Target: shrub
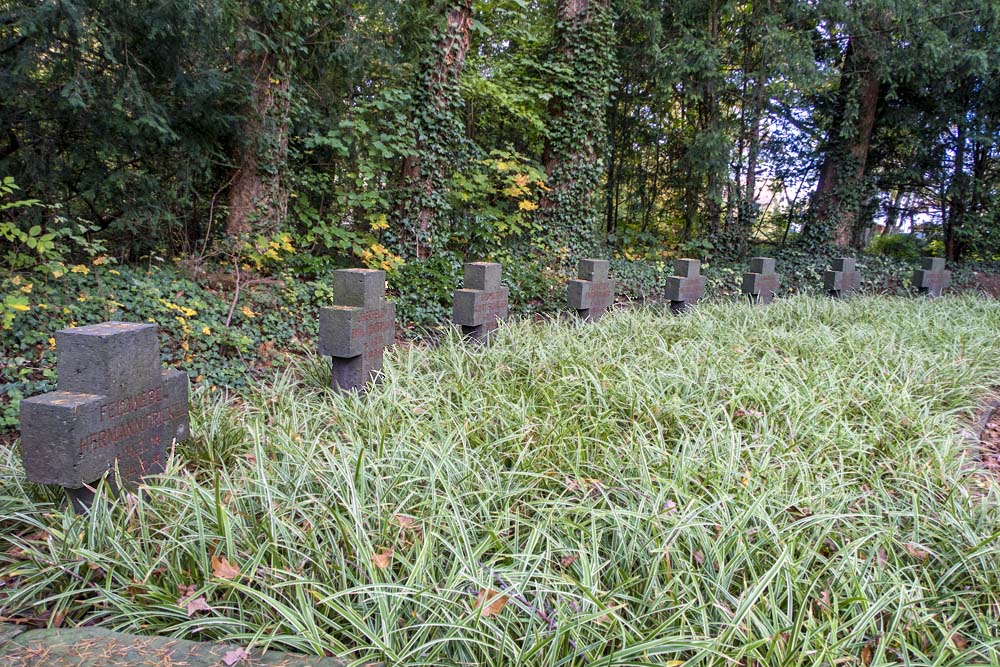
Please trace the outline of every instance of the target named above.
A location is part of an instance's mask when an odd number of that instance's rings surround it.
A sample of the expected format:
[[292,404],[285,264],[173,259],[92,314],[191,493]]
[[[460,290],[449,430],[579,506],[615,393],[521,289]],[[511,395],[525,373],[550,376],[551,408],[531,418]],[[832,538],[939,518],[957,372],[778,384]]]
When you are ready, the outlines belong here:
[[915,237],[908,234],[891,234],[874,236],[866,251],[871,254],[885,256],[905,260],[915,261],[919,259],[922,253],[921,242]]

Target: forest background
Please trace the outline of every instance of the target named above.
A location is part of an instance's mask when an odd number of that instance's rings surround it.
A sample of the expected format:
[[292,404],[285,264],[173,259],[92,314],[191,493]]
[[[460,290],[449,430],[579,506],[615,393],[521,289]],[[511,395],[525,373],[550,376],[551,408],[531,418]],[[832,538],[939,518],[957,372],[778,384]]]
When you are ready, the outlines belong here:
[[313,308],[329,304],[328,272],[348,265],[385,269],[405,330],[420,335],[446,319],[464,260],[501,260],[519,311],[555,310],[562,304],[563,285],[581,256],[611,257],[623,298],[656,297],[676,255],[702,258],[716,291],[726,291],[750,254],[777,254],[788,288],[814,283],[831,255],[859,254],[869,286],[905,288],[906,265],[922,254],[945,256],[956,269],[987,266],[1000,254],[1000,152],[1000,1],[828,0],[492,0],[485,1],[169,0],[0,1],[0,256],[4,357],[0,426],[12,424],[18,397],[51,387],[51,332],[63,326],[112,318],[158,321],[168,342],[167,360],[184,363],[194,379],[234,386],[314,334]]

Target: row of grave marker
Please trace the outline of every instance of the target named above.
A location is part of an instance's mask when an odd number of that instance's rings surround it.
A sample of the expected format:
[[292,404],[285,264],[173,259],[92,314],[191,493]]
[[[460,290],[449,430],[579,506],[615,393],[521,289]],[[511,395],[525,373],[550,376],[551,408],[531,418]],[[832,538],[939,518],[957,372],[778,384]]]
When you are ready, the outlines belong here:
[[[163,472],[171,444],[189,437],[188,377],[179,370],[162,370],[156,324],[109,322],[56,331],[58,390],[20,401],[21,448],[25,472],[31,482],[63,486],[77,511],[90,506],[96,484],[113,470],[126,486],[133,487],[144,476]],[[395,305],[384,298],[385,272],[365,269],[346,269],[334,272],[334,305],[320,309],[318,352],[333,359],[333,387],[344,391],[364,388],[381,370],[384,351],[395,340]],[[468,339],[483,342],[508,314],[509,288],[501,285],[501,264],[480,262],[465,264],[464,287],[455,291],[453,321]],[[585,259],[579,263],[578,277],[567,284],[567,303],[586,321],[598,321],[614,302],[614,283],[607,260]],[[666,290],[672,312],[680,313],[696,304],[705,294],[706,280],[697,259],[678,259]],[[742,290],[754,303],[771,303],[780,283],[773,258],[755,257],[743,277]],[[844,297],[861,287],[854,259],[841,257],[823,277],[830,296]],[[912,282],[926,295],[938,296],[951,278],[942,259],[925,257]]]

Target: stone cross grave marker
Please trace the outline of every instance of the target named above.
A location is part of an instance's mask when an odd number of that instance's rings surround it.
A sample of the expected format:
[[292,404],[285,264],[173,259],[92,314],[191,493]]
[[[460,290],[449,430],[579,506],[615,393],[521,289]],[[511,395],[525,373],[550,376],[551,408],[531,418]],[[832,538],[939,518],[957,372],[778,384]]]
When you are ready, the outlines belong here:
[[837,298],[847,297],[858,290],[861,285],[861,275],[856,269],[856,259],[847,257],[832,259],[832,269],[825,271],[824,276],[824,285],[830,296]]
[[779,286],[779,276],[775,272],[775,259],[766,257],[753,257],[751,261],[749,272],[743,274],[742,287],[741,291],[749,297],[754,303],[767,304],[772,302]]
[[697,303],[704,296],[707,281],[706,277],[700,274],[701,264],[699,259],[674,259],[675,275],[667,278],[667,285],[666,296],[671,302],[671,311],[676,314],[683,312]]
[[932,297],[939,297],[944,289],[949,285],[951,273],[945,269],[945,258],[922,257],[921,262],[921,268],[914,271],[912,282],[918,288],[920,293]]
[[162,473],[171,444],[189,437],[188,380],[185,372],[161,369],[156,325],[118,322],[105,323],[56,331],[58,390],[26,399],[20,403],[20,426],[23,462],[27,478],[33,482],[64,486],[76,510],[84,510],[93,502],[93,485],[116,469],[125,488],[132,490],[143,476]]
[[567,298],[569,306],[575,310],[586,321],[597,321],[601,319],[609,307],[613,304],[615,283],[614,279],[609,277],[609,264],[608,260],[592,259],[583,259],[579,261],[578,272],[578,279],[569,280],[567,287]]
[[333,277],[334,306],[320,308],[318,347],[319,354],[332,357],[332,387],[344,391],[363,389],[376,378],[382,368],[384,349],[393,343],[395,338],[395,304],[384,300],[385,272],[380,270],[360,269],[335,270]]
[[508,312],[509,288],[500,284],[502,267],[499,263],[477,262],[464,264],[464,289],[457,289],[454,295],[453,322],[460,326],[464,337],[474,341],[483,342],[492,331],[496,329],[500,320],[506,319]]

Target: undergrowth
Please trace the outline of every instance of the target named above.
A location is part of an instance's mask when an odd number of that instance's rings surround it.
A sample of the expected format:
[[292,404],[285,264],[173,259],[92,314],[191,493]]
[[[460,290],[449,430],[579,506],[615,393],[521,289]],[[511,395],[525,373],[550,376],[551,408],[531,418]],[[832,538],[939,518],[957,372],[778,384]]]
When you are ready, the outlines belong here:
[[330,391],[327,361],[311,356],[241,396],[195,391],[192,440],[177,447],[166,475],[150,480],[145,493],[73,517],[55,491],[24,482],[16,447],[1,450],[0,475],[0,616],[200,639],[221,639],[389,665],[934,665],[997,664],[1000,582],[998,488],[973,475],[967,445],[956,433],[975,405],[1000,379],[1000,305],[971,295],[935,300],[867,296],[843,303],[801,295],[762,309],[739,303],[710,303],[680,318],[650,308],[612,313],[599,324],[514,322],[501,328],[488,346],[471,348],[449,335],[437,347],[399,346],[387,353],[383,382],[363,397]]

